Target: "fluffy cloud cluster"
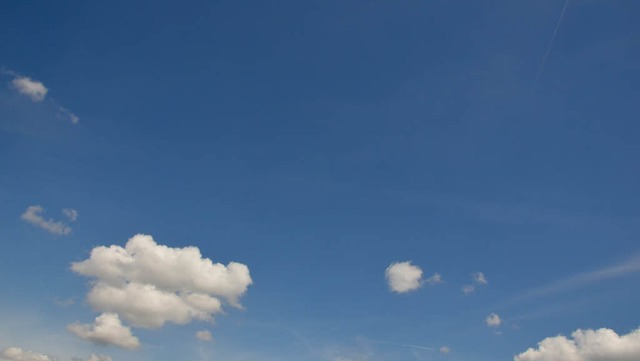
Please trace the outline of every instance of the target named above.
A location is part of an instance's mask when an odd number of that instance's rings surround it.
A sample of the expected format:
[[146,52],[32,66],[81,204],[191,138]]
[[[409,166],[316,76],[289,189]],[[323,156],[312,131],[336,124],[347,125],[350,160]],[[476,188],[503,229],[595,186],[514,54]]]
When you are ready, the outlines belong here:
[[[39,205],[28,206],[25,212],[20,217],[25,221],[41,228],[53,234],[64,235],[70,234],[72,230],[67,224],[61,221],[56,221],[52,219],[46,219],[41,215],[44,211],[43,207]],[[63,213],[72,221],[76,220],[78,216],[78,211],[71,209],[63,209]]]
[[[118,316],[135,327],[152,328],[162,327],[166,322],[185,324],[193,320],[212,321],[214,314],[222,312],[222,299],[234,307],[241,308],[239,300],[252,282],[248,267],[242,263],[231,262],[226,266],[202,257],[198,247],[173,248],[157,244],[149,235],[136,235],[130,239],[125,246],[95,247],[88,260],[72,264],[72,270],[79,274],[97,279],[87,296],[89,303],[97,310]],[[102,339],[102,343],[114,343]]]
[[494,313],[492,313],[486,317],[485,322],[487,326],[492,327],[499,327],[502,323],[500,316]]
[[19,76],[12,80],[11,84],[15,90],[19,92],[19,93],[28,97],[35,102],[39,102],[43,100],[46,96],[48,90],[43,83],[24,76]]
[[603,328],[596,330],[578,330],[573,333],[571,339],[561,335],[554,337],[550,337],[545,339],[539,343],[537,348],[531,348],[524,352],[514,357],[514,361],[636,361],[640,359],[640,328],[625,335],[618,335],[614,330]]
[[404,293],[418,289],[421,285],[423,272],[419,266],[412,265],[410,261],[401,262],[393,263],[386,269],[385,274],[389,287],[393,292]]
[[82,324],[76,323],[68,325],[67,329],[72,333],[81,338],[94,343],[102,345],[113,345],[127,349],[137,349],[140,345],[139,340],[132,334],[130,328],[123,325],[119,319],[118,315],[110,313],[106,313],[97,317],[94,324]]
[[0,354],[0,361],[53,361],[54,359],[46,355],[24,350],[20,348],[16,347],[8,347],[3,350]]

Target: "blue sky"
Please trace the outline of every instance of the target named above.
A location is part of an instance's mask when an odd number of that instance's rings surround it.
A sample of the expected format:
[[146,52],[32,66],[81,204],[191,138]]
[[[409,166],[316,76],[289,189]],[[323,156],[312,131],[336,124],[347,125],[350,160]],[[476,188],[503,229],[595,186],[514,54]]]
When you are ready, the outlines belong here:
[[[571,0],[537,84],[535,79],[565,1],[427,1],[379,2],[332,1],[210,2],[76,2],[17,1],[4,4],[0,16],[0,241],[0,361],[32,360],[32,352],[63,360],[258,360],[365,361],[388,360],[480,360],[557,361],[563,357],[535,348],[545,337],[582,355],[572,360],[586,361],[598,338],[616,345],[640,344],[640,270],[639,115],[640,2]],[[132,266],[90,258],[94,248],[124,245],[138,233],[154,237],[143,249],[167,256],[147,264],[141,253],[131,253]],[[96,318],[106,313],[120,320],[117,332],[129,330],[140,346],[124,348],[99,335]],[[222,302],[222,310],[193,314],[179,322],[171,321],[192,293]],[[114,292],[133,292],[125,285],[145,287],[139,298],[115,305],[114,297],[90,298],[89,294],[106,285]],[[153,299],[150,288],[176,300],[176,308]],[[231,271],[230,261],[247,266],[246,273]],[[198,340],[195,333],[209,330],[214,340]],[[151,314],[169,321],[151,328]],[[74,323],[92,332],[71,332]],[[225,272],[206,268],[210,259]],[[239,297],[242,307],[235,307],[229,297]],[[632,360],[616,353],[612,361]],[[212,282],[199,286],[189,283],[205,279]],[[112,247],[109,256],[128,250]],[[171,264],[171,256],[189,260]],[[86,260],[89,268],[71,267]],[[184,253],[196,246],[202,254]],[[109,272],[122,272],[115,282]],[[197,273],[186,265],[202,265]]]

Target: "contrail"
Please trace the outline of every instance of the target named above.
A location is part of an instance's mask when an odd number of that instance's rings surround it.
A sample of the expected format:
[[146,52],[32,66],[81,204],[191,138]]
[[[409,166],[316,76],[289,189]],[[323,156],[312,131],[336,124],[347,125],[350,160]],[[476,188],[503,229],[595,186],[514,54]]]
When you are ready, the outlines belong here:
[[570,0],[566,0],[552,36],[548,46],[537,73],[535,79],[532,89],[535,90],[538,82],[548,58],[554,42],[558,33],[560,27],[569,4]]
[[423,346],[415,345],[404,344],[389,342],[381,341],[368,339],[369,342],[380,344],[384,344],[394,346],[409,348],[420,349],[433,351],[436,348]]

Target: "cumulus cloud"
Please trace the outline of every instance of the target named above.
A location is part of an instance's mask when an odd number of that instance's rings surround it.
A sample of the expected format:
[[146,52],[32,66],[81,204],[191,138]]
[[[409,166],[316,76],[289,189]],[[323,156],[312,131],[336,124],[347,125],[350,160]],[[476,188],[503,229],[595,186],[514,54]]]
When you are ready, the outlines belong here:
[[43,207],[39,205],[32,205],[34,206],[29,206],[26,210],[21,216],[23,220],[41,228],[53,234],[63,235],[67,235],[71,233],[72,229],[68,225],[61,221],[56,221],[52,219],[46,219],[41,215],[44,211]]
[[385,274],[389,287],[393,292],[404,293],[415,290],[421,287],[423,271],[419,266],[412,265],[410,261],[401,262],[393,263],[386,269]]
[[137,349],[140,345],[138,338],[132,335],[130,328],[123,325],[120,320],[117,314],[111,313],[104,313],[96,318],[94,324],[85,324],[75,323],[67,326],[67,330],[72,333],[81,338],[99,345],[112,345],[127,349]]
[[32,79],[28,77],[20,76],[16,76],[11,82],[12,87],[19,93],[28,97],[35,102],[39,102],[43,100],[46,96],[48,90],[43,83]]
[[214,339],[213,338],[211,334],[208,330],[202,330],[196,332],[195,337],[201,341],[210,342]]
[[0,361],[54,361],[54,359],[50,356],[29,351],[27,351],[17,347],[9,347],[2,350],[0,354]]
[[439,349],[440,353],[446,354],[450,353],[450,348],[447,346],[443,346]]
[[97,247],[92,250],[89,259],[72,264],[72,270],[79,274],[97,279],[86,297],[89,303],[97,310],[116,314],[135,327],[152,328],[162,327],[166,322],[185,324],[193,320],[212,321],[214,314],[222,312],[222,298],[230,305],[238,308],[242,307],[239,301],[252,283],[248,267],[242,263],[231,262],[226,266],[203,257],[197,247],[174,248],[157,244],[149,235],[136,235],[130,239],[124,247],[114,245],[107,247]]
[[492,313],[486,317],[485,322],[487,326],[492,327],[498,327],[500,326],[502,322],[502,321],[498,314]]
[[597,330],[578,330],[572,333],[572,339],[561,335],[547,338],[538,343],[538,348],[530,348],[526,351],[514,357],[514,361],[636,361],[639,359],[640,351],[640,328],[625,335],[618,335],[615,331],[606,328],[602,328]]

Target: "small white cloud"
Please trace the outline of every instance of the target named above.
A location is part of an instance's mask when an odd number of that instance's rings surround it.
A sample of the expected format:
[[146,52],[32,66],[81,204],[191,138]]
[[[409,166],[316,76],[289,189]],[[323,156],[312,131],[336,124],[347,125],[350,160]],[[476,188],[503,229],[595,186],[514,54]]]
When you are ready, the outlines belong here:
[[110,356],[98,354],[91,354],[87,361],[113,361],[113,360]]
[[444,282],[441,275],[438,273],[434,273],[433,275],[425,280],[425,283],[432,285],[440,284]]
[[485,276],[482,272],[474,272],[476,273],[472,273],[471,276],[474,282],[479,285],[484,285],[488,284],[488,282]]
[[73,229],[63,222],[50,219],[46,220],[41,215],[44,211],[43,207],[39,205],[35,205],[33,206],[29,206],[26,210],[21,216],[22,219],[49,232],[53,234],[64,235],[69,235]]
[[577,330],[572,335],[572,339],[561,335],[547,338],[538,343],[538,348],[530,348],[526,351],[514,357],[514,361],[632,361],[636,361],[640,359],[640,328],[625,335],[618,335],[615,331],[606,328],[602,328],[597,330]]
[[475,290],[475,286],[471,285],[463,285],[461,289],[464,294],[467,295],[468,295],[474,292]]
[[385,274],[389,287],[393,292],[402,293],[410,292],[421,287],[423,270],[419,267],[411,264],[409,260],[404,262],[393,263],[386,269]]
[[20,348],[16,347],[8,347],[3,350],[0,354],[0,361],[55,361],[52,357],[46,355],[24,350]]
[[485,320],[487,326],[492,327],[498,327],[500,326],[502,322],[501,318],[497,314],[493,313],[490,313]]
[[62,213],[72,222],[76,221],[79,215],[79,213],[77,210],[69,208],[64,208],[66,209],[62,209]]
[[44,100],[48,91],[42,82],[36,81],[27,77],[19,76],[14,78],[11,83],[13,88],[21,94],[29,97],[32,101],[37,102]]
[[206,342],[211,342],[213,339],[212,334],[207,330],[196,331],[195,337],[200,340]]
[[111,313],[104,313],[96,318],[94,324],[85,324],[75,323],[67,326],[67,330],[72,333],[81,338],[96,344],[105,345],[112,345],[130,350],[138,348],[140,345],[138,338],[132,335],[130,328],[123,325],[120,320],[117,314]]
[[448,346],[442,346],[439,350],[441,353],[446,354],[450,353],[451,350],[450,349]]

